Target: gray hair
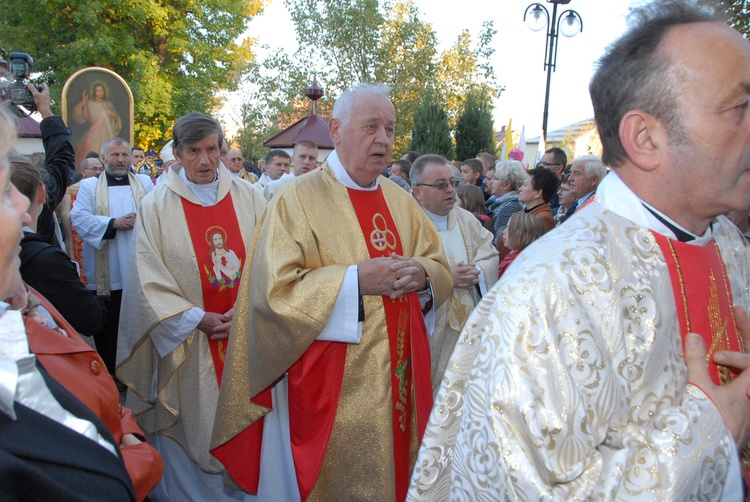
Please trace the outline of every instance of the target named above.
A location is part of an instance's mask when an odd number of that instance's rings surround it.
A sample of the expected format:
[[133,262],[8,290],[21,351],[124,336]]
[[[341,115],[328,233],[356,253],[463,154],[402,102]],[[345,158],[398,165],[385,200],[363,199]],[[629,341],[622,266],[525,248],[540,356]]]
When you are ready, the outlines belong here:
[[502,183],[509,183],[513,190],[518,190],[523,183],[527,175],[526,171],[522,163],[516,160],[511,160],[509,159],[500,161],[495,164],[495,174],[494,179],[499,181]]
[[427,164],[443,164],[449,167],[449,161],[444,156],[436,154],[426,154],[417,158],[412,165],[409,173],[409,177],[413,185],[421,184],[424,180],[423,173]]
[[591,179],[596,176],[601,181],[607,173],[607,169],[603,163],[601,158],[595,155],[586,155],[573,159],[572,163],[573,165],[579,162],[583,163],[584,171],[586,178]]
[[130,154],[131,148],[129,142],[124,139],[120,137],[113,137],[106,140],[102,145],[101,149],[101,153],[102,157],[106,157],[106,152],[110,144],[123,145],[127,147]]
[[678,76],[679,71],[664,53],[660,44],[671,28],[682,25],[703,22],[724,22],[715,11],[697,6],[693,0],[657,0],[632,11],[629,17],[629,30],[609,47],[598,63],[598,68],[591,81],[589,87],[597,125],[603,148],[603,162],[617,168],[626,160],[627,154],[619,138],[619,124],[629,110],[641,110],[663,120],[667,126],[670,144],[683,144],[687,141],[683,132],[677,101],[677,94],[681,87]]
[[178,152],[182,152],[182,146],[186,144],[193,144],[198,142],[212,134],[217,134],[218,138],[217,146],[221,149],[224,138],[221,126],[211,117],[202,113],[196,112],[192,112],[177,119],[173,128],[173,146]]
[[390,100],[391,87],[384,84],[360,83],[353,86],[348,89],[336,99],[333,109],[332,118],[337,119],[342,125],[347,123],[355,100],[359,95],[366,94],[377,94],[382,95]]

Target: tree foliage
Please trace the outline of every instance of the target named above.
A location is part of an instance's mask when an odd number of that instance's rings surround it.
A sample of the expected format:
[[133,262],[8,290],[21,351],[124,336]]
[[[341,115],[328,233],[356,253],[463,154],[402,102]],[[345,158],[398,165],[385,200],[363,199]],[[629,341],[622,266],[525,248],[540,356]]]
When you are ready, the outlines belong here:
[[486,100],[480,93],[472,92],[467,97],[464,103],[463,110],[457,122],[455,131],[456,151],[457,159],[462,160],[475,157],[477,153],[484,151],[494,155],[496,150],[496,146],[491,109]]
[[442,155],[452,161],[454,153],[453,140],[451,136],[451,129],[448,115],[442,103],[438,101],[434,93],[428,92],[415,112],[414,117],[414,125],[411,135],[411,140],[408,149],[422,153],[432,153]]
[[217,91],[234,89],[252,57],[250,38],[237,43],[238,37],[245,31],[249,20],[262,8],[262,0],[5,0],[0,26],[0,53],[7,55],[12,51],[28,51],[35,59],[35,71],[43,72],[41,79],[49,82],[54,99],[59,103],[63,84],[70,75],[83,67],[100,66],[115,71],[129,84],[134,98],[134,127],[136,142],[145,147],[160,147],[171,135],[170,128],[175,118],[192,111],[211,113],[217,104]]
[[722,0],[726,12],[730,17],[730,25],[747,37],[750,36],[750,5],[748,5],[748,0]]
[[[468,32],[463,32],[452,48],[443,54],[438,53],[436,36],[431,26],[420,19],[418,10],[411,0],[284,0],[294,22],[299,48],[295,54],[278,51],[262,61],[257,61],[247,78],[248,86],[264,98],[263,102],[251,102],[257,113],[254,129],[271,131],[281,125],[279,118],[289,118],[291,123],[303,117],[307,111],[293,117],[291,104],[300,98],[315,73],[327,96],[321,102],[321,110],[330,109],[332,101],[351,85],[361,82],[376,82],[388,84],[393,88],[391,96],[395,108],[397,121],[394,152],[406,151],[414,124],[414,115],[426,91],[434,91],[446,105],[451,127],[455,124],[460,104],[469,91],[481,92],[490,101],[501,92],[488,61],[493,51],[490,47],[494,31],[490,22],[485,24],[475,44]],[[321,116],[328,117],[322,110]]]

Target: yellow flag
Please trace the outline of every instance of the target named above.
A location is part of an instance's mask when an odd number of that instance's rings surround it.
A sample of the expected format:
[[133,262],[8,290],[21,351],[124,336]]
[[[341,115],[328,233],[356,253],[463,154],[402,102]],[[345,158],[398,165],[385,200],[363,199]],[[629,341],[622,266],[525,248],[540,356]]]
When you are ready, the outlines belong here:
[[507,128],[506,127],[505,139],[502,152],[501,159],[505,160],[509,158],[510,151],[513,149],[512,130],[512,119],[510,119]]

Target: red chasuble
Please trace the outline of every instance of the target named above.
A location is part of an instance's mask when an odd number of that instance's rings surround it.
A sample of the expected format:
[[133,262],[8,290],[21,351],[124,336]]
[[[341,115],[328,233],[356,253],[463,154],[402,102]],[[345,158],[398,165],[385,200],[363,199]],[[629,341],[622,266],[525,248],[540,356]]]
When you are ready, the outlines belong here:
[[691,332],[698,333],[703,337],[708,349],[708,369],[712,379],[716,385],[725,384],[737,374],[733,371],[721,366],[717,366],[710,357],[718,350],[743,351],[742,345],[734,317],[731,290],[724,263],[720,255],[718,247],[714,242],[701,246],[687,244],[664,236],[654,232],[653,234],[664,255],[669,270],[684,349],[684,337]]
[[[214,206],[206,207],[181,198],[182,204],[199,270],[201,281],[204,311],[222,314],[233,308],[238,292],[240,279],[245,258],[245,247],[231,196],[229,193]],[[217,380],[220,386],[227,347],[227,340],[212,340],[209,336],[208,340],[214,364]]]

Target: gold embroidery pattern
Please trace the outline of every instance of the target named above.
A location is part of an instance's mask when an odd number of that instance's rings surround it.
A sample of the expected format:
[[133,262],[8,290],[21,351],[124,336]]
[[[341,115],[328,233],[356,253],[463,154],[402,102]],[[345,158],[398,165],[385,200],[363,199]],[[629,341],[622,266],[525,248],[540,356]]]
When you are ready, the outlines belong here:
[[404,346],[407,323],[409,322],[409,312],[406,310],[402,310],[399,315],[398,328],[397,349],[398,359],[396,367],[394,371],[398,382],[398,401],[395,406],[396,410],[400,413],[398,420],[401,433],[406,432],[406,413],[408,401],[407,400],[407,392],[409,383],[407,373],[408,371],[409,359],[404,359]]
[[[722,319],[718,296],[718,290],[715,277],[712,270],[710,277],[709,297],[708,308],[708,315],[712,338],[712,342],[706,357],[709,362],[714,354],[717,350],[730,350],[730,345],[729,336],[726,322],[722,323]],[[731,373],[728,368],[724,366],[718,366],[719,379],[721,386],[729,382]]]
[[[708,315],[712,338],[712,342],[705,359],[710,362],[714,353],[718,350],[730,350],[730,344],[728,326],[726,322],[722,323],[722,318],[718,295],[718,288],[713,270],[711,271],[709,292]],[[687,333],[692,332],[683,276],[681,267],[671,240],[667,240],[677,269],[686,323]],[[717,365],[720,385],[727,383],[734,377],[727,367]],[[729,282],[724,263],[720,260],[727,298],[731,298],[728,286]],[[736,326],[733,309],[729,308],[731,321]],[[738,346],[742,347],[742,343],[737,332],[737,338]],[[717,251],[721,257],[719,246],[714,242]]]
[[[672,285],[665,259],[649,232],[609,212],[582,212],[581,217],[557,229],[546,241],[518,258],[517,266],[484,297],[470,316],[457,341],[439,389],[415,467],[407,501],[450,500],[687,500],[718,500],[729,467],[732,443],[718,412],[704,393],[687,383],[677,317],[669,310]],[[731,253],[728,224],[721,220],[717,238],[733,282],[728,284],[743,307],[748,309],[748,297],[733,289],[750,282],[750,248]],[[695,474],[678,480],[666,473],[677,472],[688,464]],[[615,448],[617,455],[597,455]]]
[[679,278],[682,300],[684,308],[684,313],[686,321],[686,328],[688,333],[691,332],[690,323],[690,318],[688,310],[687,301],[684,282],[679,260],[677,259],[676,252],[670,239],[667,239],[674,262],[676,264],[678,277]]
[[470,313],[470,312],[466,305],[460,301],[452,299],[451,306],[451,313],[462,327],[464,325]]
[[[370,241],[373,247],[378,251],[385,251],[387,248],[393,250],[396,248],[396,238],[393,232],[387,228],[387,224],[385,219],[382,214],[376,213],[373,217],[372,222],[374,229],[370,235]],[[382,222],[382,229],[380,225]]]

